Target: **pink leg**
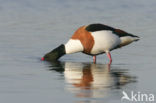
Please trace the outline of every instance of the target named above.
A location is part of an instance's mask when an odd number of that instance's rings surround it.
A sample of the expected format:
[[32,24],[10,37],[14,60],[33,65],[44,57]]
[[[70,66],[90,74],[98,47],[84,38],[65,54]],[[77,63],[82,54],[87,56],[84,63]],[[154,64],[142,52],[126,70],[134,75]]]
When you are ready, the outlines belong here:
[[108,58],[109,58],[109,64],[113,63],[112,62],[112,60],[110,52],[108,52],[106,53]]
[[93,56],[93,63],[96,63],[96,56]]

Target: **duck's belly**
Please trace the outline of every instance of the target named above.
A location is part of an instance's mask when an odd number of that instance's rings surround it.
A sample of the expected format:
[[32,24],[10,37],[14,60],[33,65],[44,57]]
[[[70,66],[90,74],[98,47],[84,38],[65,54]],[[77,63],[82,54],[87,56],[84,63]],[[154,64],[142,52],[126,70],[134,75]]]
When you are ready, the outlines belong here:
[[108,31],[104,30],[106,31],[102,31],[92,32],[91,35],[93,36],[94,40],[94,44],[92,49],[91,50],[90,54],[94,55],[109,51],[116,47],[116,46],[120,44],[121,40],[120,39],[117,35],[113,34],[112,31]]

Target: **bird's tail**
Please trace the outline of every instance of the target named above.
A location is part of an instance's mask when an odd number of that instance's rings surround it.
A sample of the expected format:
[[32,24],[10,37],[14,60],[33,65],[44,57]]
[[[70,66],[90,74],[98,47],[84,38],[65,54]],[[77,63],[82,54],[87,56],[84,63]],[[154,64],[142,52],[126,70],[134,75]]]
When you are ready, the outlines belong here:
[[137,41],[141,39],[139,38],[141,37],[137,36],[132,38],[134,38],[134,41]]
[[133,38],[133,41],[137,41],[140,40],[140,37],[129,33],[129,36]]

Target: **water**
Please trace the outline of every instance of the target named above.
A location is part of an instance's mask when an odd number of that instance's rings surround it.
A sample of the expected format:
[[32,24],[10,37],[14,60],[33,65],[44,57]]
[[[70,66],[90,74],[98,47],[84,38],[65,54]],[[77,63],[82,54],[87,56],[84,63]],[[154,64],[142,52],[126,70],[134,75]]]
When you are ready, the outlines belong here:
[[[156,32],[155,26],[156,14],[156,0],[139,0],[135,1],[129,0],[120,0],[116,1],[110,0],[100,0],[96,1],[90,0],[48,0],[0,0],[0,71],[0,102],[3,103],[48,103],[102,103],[121,103],[122,91],[129,93],[132,91],[144,93],[151,93],[156,94],[156,84],[154,79],[156,71],[155,67],[156,55],[156,44],[155,40],[156,36],[154,33]],[[113,62],[112,65],[108,65],[108,60],[105,54],[97,57],[97,64],[92,64],[92,57],[79,53],[64,56],[60,60],[60,62],[51,63],[39,61],[43,55],[62,43],[66,43],[76,29],[80,26],[91,23],[103,23],[118,28],[120,28],[128,32],[132,33],[141,37],[141,40],[121,49],[112,51]]]

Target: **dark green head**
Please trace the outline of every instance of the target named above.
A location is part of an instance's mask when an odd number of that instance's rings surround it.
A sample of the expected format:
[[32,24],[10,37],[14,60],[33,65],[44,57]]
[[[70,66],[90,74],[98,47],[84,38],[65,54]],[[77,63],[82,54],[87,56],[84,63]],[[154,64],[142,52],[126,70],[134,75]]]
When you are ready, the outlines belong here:
[[61,45],[50,52],[45,55],[42,59],[43,60],[52,61],[56,61],[62,56],[65,54],[66,54],[65,51],[65,47],[62,43]]

